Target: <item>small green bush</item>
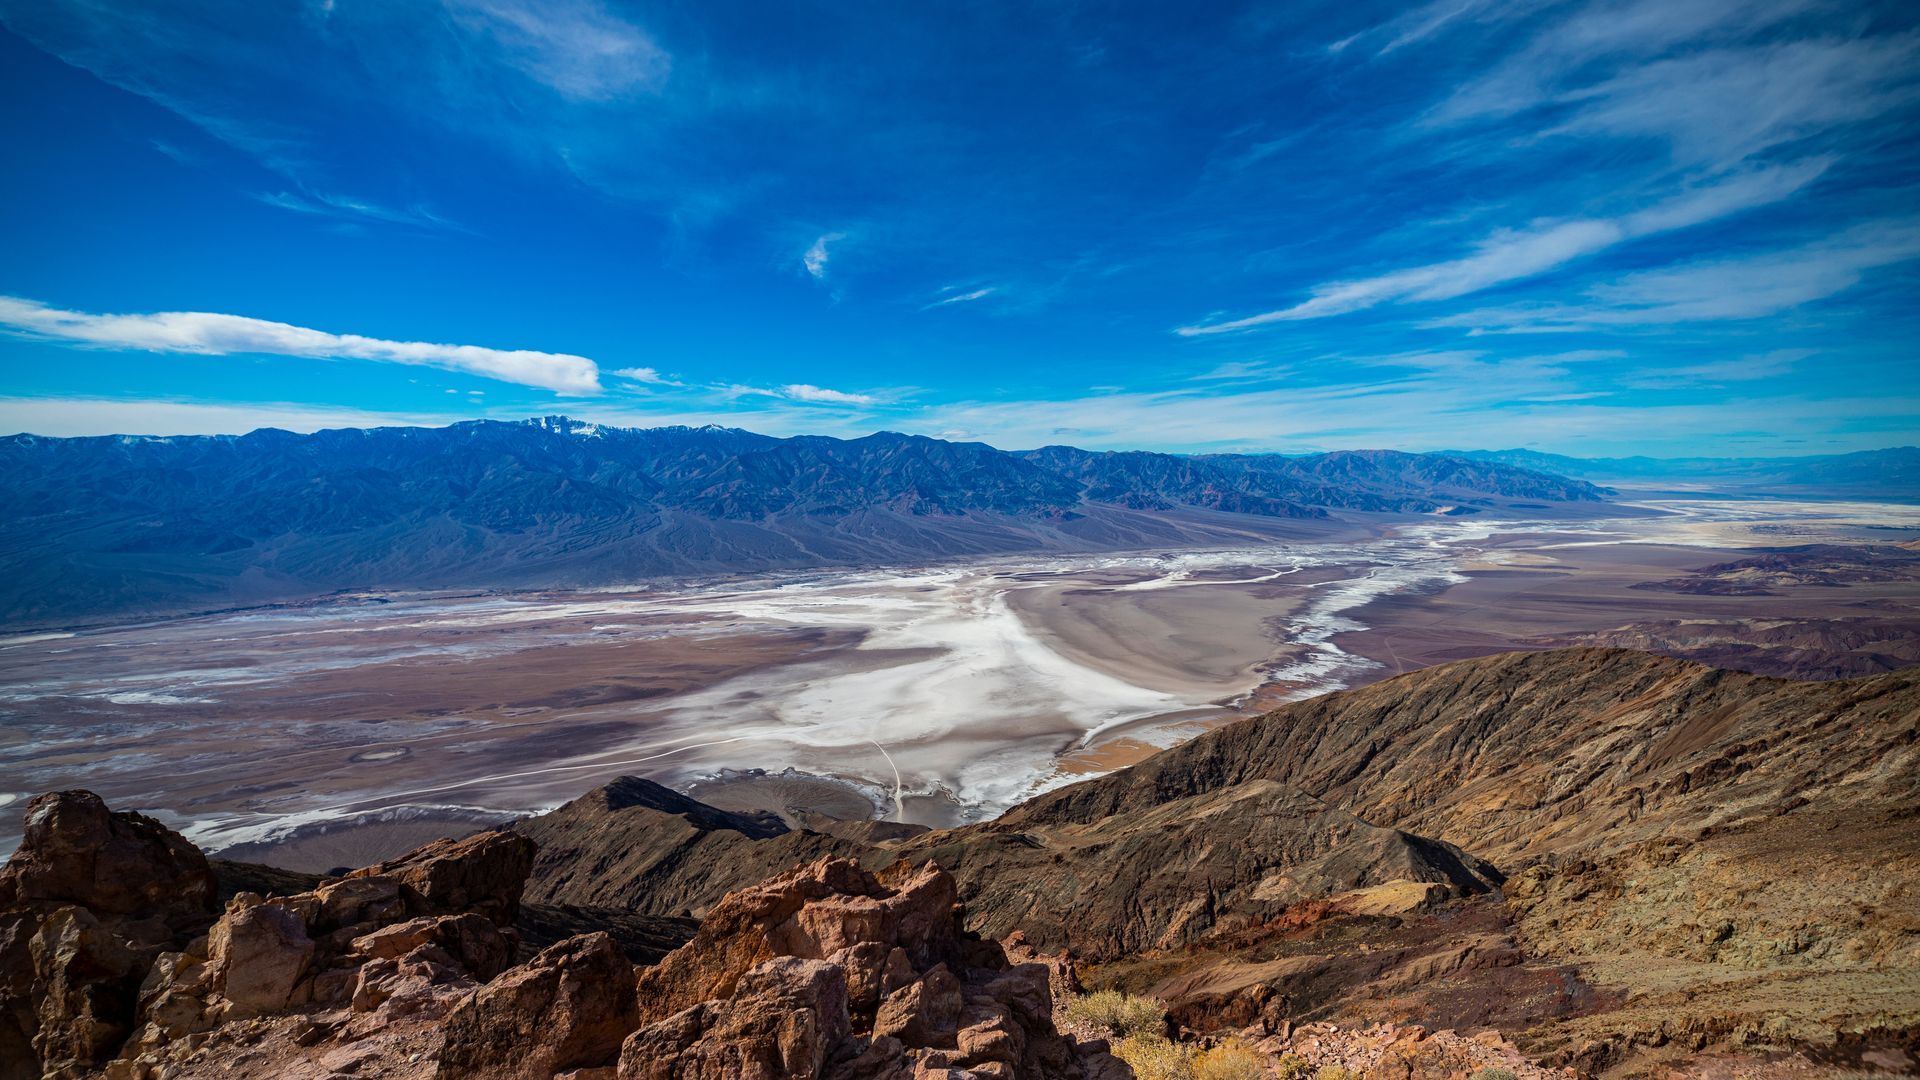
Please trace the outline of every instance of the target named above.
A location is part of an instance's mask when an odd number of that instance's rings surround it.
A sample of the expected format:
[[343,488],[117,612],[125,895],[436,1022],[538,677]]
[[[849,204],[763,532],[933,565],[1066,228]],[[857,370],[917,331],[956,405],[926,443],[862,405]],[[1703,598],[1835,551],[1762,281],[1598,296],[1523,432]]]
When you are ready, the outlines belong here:
[[1495,1067],[1484,1067],[1471,1074],[1469,1080],[1518,1080],[1517,1076],[1512,1070]]
[[1358,1074],[1342,1066],[1329,1065],[1319,1068],[1314,1075],[1314,1080],[1360,1080]]
[[1112,1040],[1141,1035],[1162,1035],[1165,1027],[1164,1013],[1160,1005],[1151,999],[1131,996],[1112,990],[1104,990],[1071,999],[1065,1006],[1065,1016],[1069,1025],[1099,1032]]

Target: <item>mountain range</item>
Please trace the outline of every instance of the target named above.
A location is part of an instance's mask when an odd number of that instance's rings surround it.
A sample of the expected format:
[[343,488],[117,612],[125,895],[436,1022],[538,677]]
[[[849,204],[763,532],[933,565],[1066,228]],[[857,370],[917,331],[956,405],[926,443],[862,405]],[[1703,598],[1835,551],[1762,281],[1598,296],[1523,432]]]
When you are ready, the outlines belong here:
[[1449,452],[1470,460],[1503,464],[1564,476],[1637,487],[1656,485],[1693,486],[1708,485],[1719,490],[1740,490],[1754,493],[1823,497],[1850,496],[1920,502],[1920,447],[1907,446],[1842,454],[1751,458],[1724,457],[1664,458],[1645,457],[1581,458],[1524,449]]
[[304,435],[269,429],[239,436],[49,438],[22,434],[0,439],[0,485],[15,510],[0,527],[0,554],[12,570],[0,591],[0,624],[29,625],[255,604],[349,589],[567,586],[627,582],[656,576],[893,563],[1019,551],[1084,551],[1229,542],[1327,529],[1333,514],[1434,514],[1597,503],[1609,492],[1588,482],[1456,455],[1355,451],[1303,456],[1098,453],[1058,446],[1022,452],[890,432],[849,440],[810,436],[780,439],[722,427],[624,429],[549,417],[525,422],[474,421],[441,428],[339,429]]

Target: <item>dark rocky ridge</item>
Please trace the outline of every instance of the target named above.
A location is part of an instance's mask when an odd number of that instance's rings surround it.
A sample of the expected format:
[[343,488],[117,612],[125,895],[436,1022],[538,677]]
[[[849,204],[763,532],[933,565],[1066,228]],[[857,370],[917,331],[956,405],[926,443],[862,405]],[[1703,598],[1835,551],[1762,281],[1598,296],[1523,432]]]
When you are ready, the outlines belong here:
[[1284,536],[1334,509],[1426,513],[1447,507],[1498,508],[1518,501],[1592,503],[1606,492],[1583,481],[1454,457],[1374,451],[1304,457],[1087,453],[1059,446],[1025,454],[888,432],[851,440],[809,436],[779,439],[724,428],[619,429],[555,418],[519,423],[477,421],[440,428],[341,429],[303,435],[268,429],[242,436],[49,438],[25,435],[0,438],[0,485],[17,511],[0,524],[0,553],[18,570],[0,589],[0,624],[45,624],[129,614],[203,610],[361,588],[547,587],[629,581],[660,575],[891,563],[1030,550],[1103,550],[1244,540],[1248,534]]
[[[1195,1028],[1327,1018],[1502,1026],[1551,1059],[1610,1068],[1686,1033],[1678,1046],[1832,1045],[1920,1022],[1920,678],[1911,672],[1829,683],[1768,679],[1625,650],[1582,648],[1495,656],[1430,669],[1300,703],[1218,730],[1117,773],[1038,797],[985,824],[869,844],[853,852],[870,865],[931,859],[954,872],[972,927],[991,937],[1015,931],[1105,965],[1103,978],[1158,995]],[[760,872],[761,861],[849,851],[846,839],[800,830],[759,842],[726,828],[697,831],[680,819],[594,818],[592,796],[562,810],[573,855],[601,869],[532,886],[550,896],[628,897],[661,915],[715,897]],[[671,843],[685,850],[657,880],[638,864],[605,862],[594,853]]]

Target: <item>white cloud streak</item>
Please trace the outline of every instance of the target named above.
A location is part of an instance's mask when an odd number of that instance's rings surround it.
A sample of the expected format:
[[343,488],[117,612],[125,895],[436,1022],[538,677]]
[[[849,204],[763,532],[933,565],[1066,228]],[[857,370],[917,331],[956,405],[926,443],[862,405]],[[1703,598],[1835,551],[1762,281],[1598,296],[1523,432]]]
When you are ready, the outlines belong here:
[[1601,135],[1622,138],[1653,138],[1667,141],[1675,161],[1688,166],[1727,167],[1833,128],[1871,118],[1916,97],[1916,59],[1920,57],[1920,36],[1910,35],[1884,40],[1809,40],[1683,55],[1634,66],[1602,82],[1563,93],[1557,102],[1574,107],[1570,117],[1544,131],[1545,135]]
[[1811,183],[1829,164],[1820,159],[1750,171],[1688,190],[1642,210],[1615,217],[1581,219],[1497,232],[1482,240],[1472,254],[1452,260],[1395,271],[1373,277],[1329,283],[1314,287],[1309,298],[1293,306],[1239,319],[1180,327],[1175,332],[1185,337],[1241,331],[1273,323],[1341,315],[1385,303],[1444,300],[1537,275],[1627,241],[1695,225],[1786,198]]
[[682,384],[666,377],[653,367],[628,367],[630,368],[615,369],[608,373],[616,377],[645,384],[667,386],[678,386]]
[[820,387],[809,384],[788,384],[778,388],[777,394],[791,400],[814,403],[865,405],[878,404],[878,399],[870,395],[846,392]]
[[844,238],[845,233],[833,232],[822,235],[815,239],[802,255],[802,264],[807,273],[816,280],[824,280],[830,257],[828,245]]
[[501,350],[476,346],[397,341],[331,333],[287,324],[235,315],[201,312],[163,312],[147,314],[95,314],[57,309],[31,300],[0,296],[0,325],[24,336],[101,348],[198,355],[262,354],[325,359],[355,359],[434,367],[573,395],[599,393],[598,365],[586,357],[526,350]]
[[1616,327],[1753,319],[1773,315],[1839,294],[1857,285],[1868,271],[1920,258],[1920,219],[1864,224],[1833,238],[1801,246],[1738,258],[1703,260],[1632,274],[1587,290],[1588,303],[1538,305],[1476,310],[1432,321],[1427,325],[1469,328],[1480,333],[1542,333]]
[[286,191],[259,193],[255,196],[261,203],[300,214],[347,219],[363,219],[385,223],[469,231],[428,211],[418,208],[399,210],[348,197],[323,194],[304,195]]
[[604,5],[590,0],[446,0],[445,7],[455,23],[498,49],[505,62],[565,98],[585,102],[603,102],[633,93],[658,90],[668,77],[672,58],[642,30],[613,14]]
[[986,286],[962,293],[956,293],[935,300],[927,306],[928,308],[972,302],[994,295],[998,290],[996,286]]

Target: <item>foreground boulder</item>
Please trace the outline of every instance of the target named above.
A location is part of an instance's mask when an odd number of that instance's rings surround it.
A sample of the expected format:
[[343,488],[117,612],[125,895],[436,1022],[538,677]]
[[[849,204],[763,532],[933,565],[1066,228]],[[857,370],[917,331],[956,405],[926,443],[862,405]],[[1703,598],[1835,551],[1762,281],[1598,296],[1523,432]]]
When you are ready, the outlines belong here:
[[74,1076],[111,1058],[133,1028],[140,985],[158,956],[208,924],[214,913],[215,881],[204,857],[190,843],[152,819],[137,814],[111,812],[98,796],[82,790],[41,795],[28,803],[22,844],[0,871],[0,1080]]
[[495,1080],[544,1080],[564,1070],[611,1065],[623,1041],[638,1023],[633,968],[607,933],[594,933],[563,940],[464,999],[448,1019],[437,1075],[440,1080],[486,1077]]
[[1100,1046],[1081,1047],[1053,1027],[1049,969],[1041,964],[1010,965],[1001,946],[962,933],[954,879],[936,866],[899,864],[875,876],[848,859],[827,858],[727,896],[710,913],[693,941],[638,977],[641,1029],[626,1040],[619,1057],[619,1080],[794,1077],[824,1080],[945,1075],[954,1069],[978,1077],[1075,1077],[1113,1074],[1118,1065]]
[[[239,892],[220,910],[215,875],[203,855],[181,836],[138,814],[113,812],[92,792],[72,791],[39,796],[28,805],[22,845],[0,872],[0,1080],[70,1080],[97,1075],[112,1080],[175,1080],[203,1076],[276,1078],[337,1074],[430,1077],[443,1042],[442,1021],[509,967],[518,944],[512,925],[535,848],[525,837],[500,832],[435,842],[398,859],[333,880],[295,879],[286,896]],[[540,1038],[562,1046],[570,1029],[610,1066],[621,1040],[635,1027],[632,967],[602,935],[597,942],[609,959],[583,974],[593,989],[554,994],[523,1042],[506,1049],[502,1062],[563,1061],[567,1055],[539,1055]],[[609,1011],[601,1030],[583,1035],[564,1018]],[[505,987],[485,1001],[516,1001]]]

